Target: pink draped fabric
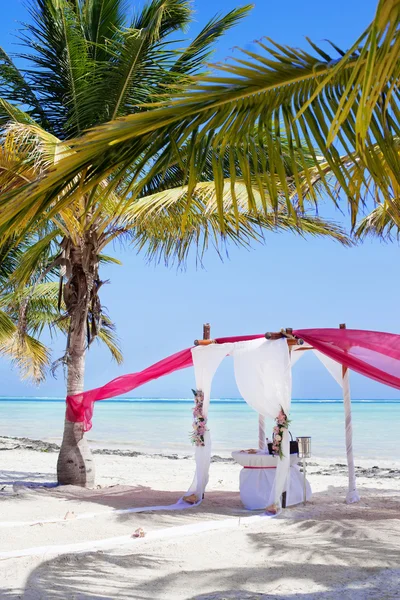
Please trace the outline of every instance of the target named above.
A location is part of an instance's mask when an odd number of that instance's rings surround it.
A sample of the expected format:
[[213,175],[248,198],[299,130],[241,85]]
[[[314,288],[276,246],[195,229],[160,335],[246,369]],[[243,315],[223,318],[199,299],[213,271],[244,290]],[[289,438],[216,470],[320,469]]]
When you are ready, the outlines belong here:
[[[379,332],[344,329],[305,329],[294,331],[295,335],[336,361],[361,374],[387,385],[400,389],[400,335]],[[124,394],[146,383],[173,372],[193,365],[192,360],[191,348],[187,348],[162,360],[139,372],[118,377],[105,385],[73,396],[68,396],[66,400],[67,406],[66,418],[72,422],[83,422],[84,431],[88,431],[92,426],[93,404],[97,401],[114,397]],[[218,338],[216,342],[221,344],[263,338],[264,334]]]
[[294,334],[318,350],[339,363],[365,376],[392,387],[400,389],[400,335],[381,332],[346,329],[306,329],[294,331]]
[[140,372],[124,375],[116,378],[103,386],[72,396],[67,396],[66,400],[67,404],[66,418],[72,422],[83,422],[84,426],[84,432],[90,430],[92,426],[93,403],[97,401],[114,397],[124,394],[148,382],[178,370],[188,367],[192,365],[192,357],[190,347],[170,356],[154,364]]
[[[191,348],[187,348],[160,361],[154,364],[140,372],[124,375],[116,378],[103,386],[72,396],[67,396],[66,401],[67,405],[66,418],[72,422],[83,422],[84,431],[90,430],[92,426],[93,406],[94,402],[118,396],[126,393],[146,383],[179,370],[193,365],[192,359]],[[263,337],[263,335],[249,335],[247,336],[240,336],[221,338],[216,339],[217,343],[222,343],[242,341]]]

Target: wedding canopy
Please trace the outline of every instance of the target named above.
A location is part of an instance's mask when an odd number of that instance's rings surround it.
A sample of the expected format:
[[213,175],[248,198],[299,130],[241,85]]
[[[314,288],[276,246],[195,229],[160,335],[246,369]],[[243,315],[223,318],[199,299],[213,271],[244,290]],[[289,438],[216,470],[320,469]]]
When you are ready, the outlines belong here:
[[[302,355],[304,350],[312,350],[342,387],[346,420],[346,446],[349,471],[349,489],[346,502],[355,502],[359,500],[356,488],[354,464],[352,448],[351,409],[348,368],[387,385],[400,389],[400,336],[388,333],[343,329],[309,329],[281,332],[277,334],[238,336],[205,341],[168,357],[140,372],[119,377],[101,387],[67,398],[67,419],[72,422],[82,422],[85,431],[90,430],[94,402],[124,394],[150,381],[183,368],[194,366],[197,391],[202,394],[202,409],[205,420],[207,419],[212,380],[219,365],[228,354],[233,358],[236,382],[243,398],[260,416],[260,441],[266,438],[262,423],[265,417],[276,418],[281,409],[288,415],[291,403],[291,371],[293,366]],[[207,482],[211,456],[211,440],[209,430],[205,429],[201,444],[195,446],[196,473],[188,494],[201,502]],[[275,483],[271,493],[270,504],[279,505],[282,492],[286,485],[290,465],[289,434],[285,429],[282,441],[282,455],[276,471]]]

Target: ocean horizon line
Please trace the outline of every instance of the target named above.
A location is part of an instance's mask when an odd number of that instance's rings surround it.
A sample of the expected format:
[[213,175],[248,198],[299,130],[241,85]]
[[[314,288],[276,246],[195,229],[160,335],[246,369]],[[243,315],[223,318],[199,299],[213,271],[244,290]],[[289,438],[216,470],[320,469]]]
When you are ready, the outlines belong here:
[[[153,397],[135,397],[131,398],[127,397],[125,398],[113,398],[101,400],[101,404],[108,403],[167,403],[180,404],[193,403],[192,398],[175,398]],[[0,396],[0,402],[32,402],[55,403],[65,402],[65,397],[60,397],[12,396]],[[291,403],[298,404],[334,404],[343,402],[343,398],[293,398]],[[395,403],[400,403],[400,399],[393,399],[371,398],[367,399],[357,398],[352,398],[352,403],[367,404],[380,403],[378,404]],[[227,397],[225,398],[211,398],[212,403],[229,404],[246,404],[242,398],[233,398]]]

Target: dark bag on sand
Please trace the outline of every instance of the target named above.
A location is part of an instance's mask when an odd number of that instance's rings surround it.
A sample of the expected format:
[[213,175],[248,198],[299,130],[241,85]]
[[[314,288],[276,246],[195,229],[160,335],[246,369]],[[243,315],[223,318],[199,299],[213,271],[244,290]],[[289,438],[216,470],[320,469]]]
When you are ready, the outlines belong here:
[[[299,452],[298,443],[297,441],[293,441],[293,437],[290,431],[289,432],[291,438],[290,445],[290,454],[298,454]],[[268,450],[270,455],[274,454],[273,453],[272,448],[273,444],[271,443],[272,442],[268,443]]]

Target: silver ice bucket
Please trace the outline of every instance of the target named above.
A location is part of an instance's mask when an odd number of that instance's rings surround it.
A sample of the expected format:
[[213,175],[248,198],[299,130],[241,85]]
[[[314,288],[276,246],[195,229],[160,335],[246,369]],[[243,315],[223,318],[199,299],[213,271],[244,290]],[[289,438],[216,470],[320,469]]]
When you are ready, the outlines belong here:
[[296,439],[298,443],[299,453],[299,458],[310,458],[311,456],[311,437],[306,437],[302,436],[304,437],[297,437]]

